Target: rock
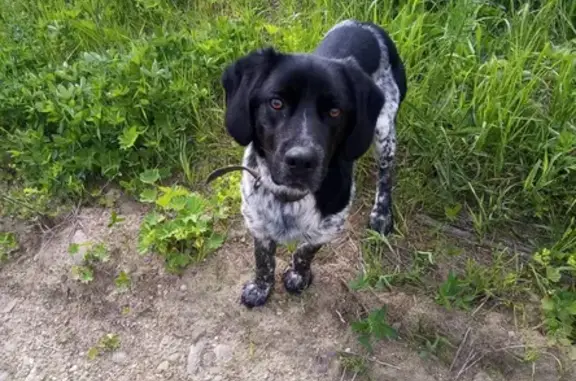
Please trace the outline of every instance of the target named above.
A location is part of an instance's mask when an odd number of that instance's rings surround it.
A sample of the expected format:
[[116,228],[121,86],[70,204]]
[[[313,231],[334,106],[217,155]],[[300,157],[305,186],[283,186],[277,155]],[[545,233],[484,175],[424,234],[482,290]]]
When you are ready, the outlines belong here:
[[205,335],[206,331],[206,330],[202,328],[198,328],[191,333],[191,340],[192,344],[194,344],[196,343]]
[[233,348],[228,345],[222,344],[217,344],[213,351],[216,357],[217,361],[222,362],[226,362],[232,359],[233,355],[233,350],[231,349]]
[[128,357],[126,353],[121,351],[117,351],[119,352],[114,352],[111,357],[112,361],[117,364],[124,364],[128,362]]
[[157,371],[159,372],[163,372],[167,370],[168,370],[169,366],[169,362],[167,361],[162,361],[157,367]]
[[171,362],[177,362],[180,358],[180,354],[178,353],[174,353],[172,354],[168,357],[168,360]]
[[18,300],[14,299],[13,300],[7,303],[2,310],[2,313],[6,314],[11,312],[13,310],[17,303],[17,301]]
[[188,353],[186,370],[189,375],[195,374],[198,370],[201,364],[201,357],[203,350],[204,352],[205,344],[203,341],[200,341],[195,344],[191,345]]
[[206,368],[207,367],[211,367],[214,365],[216,358],[216,356],[213,351],[205,351],[205,352],[202,357],[202,366]]
[[34,367],[33,367],[31,371],[25,379],[25,381],[41,381],[44,379],[44,375],[39,372],[36,366]]

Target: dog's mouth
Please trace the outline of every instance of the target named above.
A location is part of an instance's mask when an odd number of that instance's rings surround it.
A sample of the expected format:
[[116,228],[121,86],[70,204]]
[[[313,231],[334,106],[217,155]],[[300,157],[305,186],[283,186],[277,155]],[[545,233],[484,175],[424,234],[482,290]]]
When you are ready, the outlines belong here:
[[293,202],[301,200],[309,194],[310,190],[300,186],[290,186],[279,184],[273,176],[269,176],[270,181],[268,182],[264,181],[265,185],[279,200],[286,202]]

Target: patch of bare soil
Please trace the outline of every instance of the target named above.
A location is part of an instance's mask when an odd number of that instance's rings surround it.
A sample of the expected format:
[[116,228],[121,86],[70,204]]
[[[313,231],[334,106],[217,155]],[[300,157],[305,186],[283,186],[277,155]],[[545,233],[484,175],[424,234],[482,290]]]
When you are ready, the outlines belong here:
[[[138,256],[136,250],[138,227],[144,212],[138,205],[123,205],[121,212],[126,221],[109,228],[110,211],[98,208],[81,210],[76,218],[56,234],[37,237],[42,242],[0,268],[0,381],[83,380],[336,380],[422,381],[435,380],[561,380],[562,375],[555,357],[543,354],[534,364],[521,362],[527,335],[515,329],[508,317],[494,312],[478,316],[447,312],[425,298],[399,293],[352,293],[346,285],[357,273],[360,261],[359,246],[351,236],[323,249],[314,264],[315,284],[301,297],[293,297],[284,292],[279,275],[275,292],[265,307],[249,311],[238,303],[242,284],[252,276],[252,242],[241,228],[230,231],[226,245],[203,263],[192,267],[181,277],[166,273],[159,258]],[[373,355],[364,360],[365,367],[345,370],[353,354],[365,353],[348,326],[365,310],[387,304],[390,318],[400,331],[400,340],[378,342]],[[104,242],[112,251],[112,260],[97,267],[93,283],[82,284],[71,278],[71,268],[79,260],[68,253],[69,243]],[[433,336],[436,331],[448,336],[454,347],[443,356],[423,356],[413,339],[418,331]],[[116,334],[121,346],[89,360],[88,353],[105,334]],[[128,292],[119,292],[113,281],[122,269],[130,275],[133,284]],[[278,276],[288,262],[288,253],[282,251],[278,255]],[[530,332],[533,342],[541,343],[544,339]]]

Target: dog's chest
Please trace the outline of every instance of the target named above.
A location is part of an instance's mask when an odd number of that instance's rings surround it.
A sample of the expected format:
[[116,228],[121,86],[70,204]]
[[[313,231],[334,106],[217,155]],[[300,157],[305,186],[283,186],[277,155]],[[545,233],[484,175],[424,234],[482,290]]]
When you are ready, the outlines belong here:
[[254,183],[249,178],[242,182],[242,212],[247,227],[256,238],[271,239],[277,242],[282,243],[293,241],[305,241],[312,244],[321,244],[329,242],[337,236],[343,229],[345,221],[345,211],[337,214],[324,217],[317,210],[314,197],[310,194],[300,201],[292,202],[281,202],[270,192],[262,187],[254,188]]

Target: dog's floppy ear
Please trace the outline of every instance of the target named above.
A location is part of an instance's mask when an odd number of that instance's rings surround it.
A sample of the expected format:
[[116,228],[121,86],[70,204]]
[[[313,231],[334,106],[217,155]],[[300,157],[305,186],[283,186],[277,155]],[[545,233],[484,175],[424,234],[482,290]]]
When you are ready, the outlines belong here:
[[384,104],[384,96],[382,92],[367,74],[365,74],[355,63],[350,63],[346,65],[345,72],[348,79],[348,85],[355,99],[355,108],[356,108],[354,124],[343,146],[345,159],[352,161],[362,156],[369,148],[372,142],[378,117]]
[[240,145],[245,146],[249,144],[253,138],[254,122],[251,104],[253,92],[260,86],[271,70],[278,61],[280,55],[272,48],[268,48],[260,50],[254,51],[240,58],[226,67],[220,81],[224,87],[226,104],[225,121],[226,128],[228,132]]

